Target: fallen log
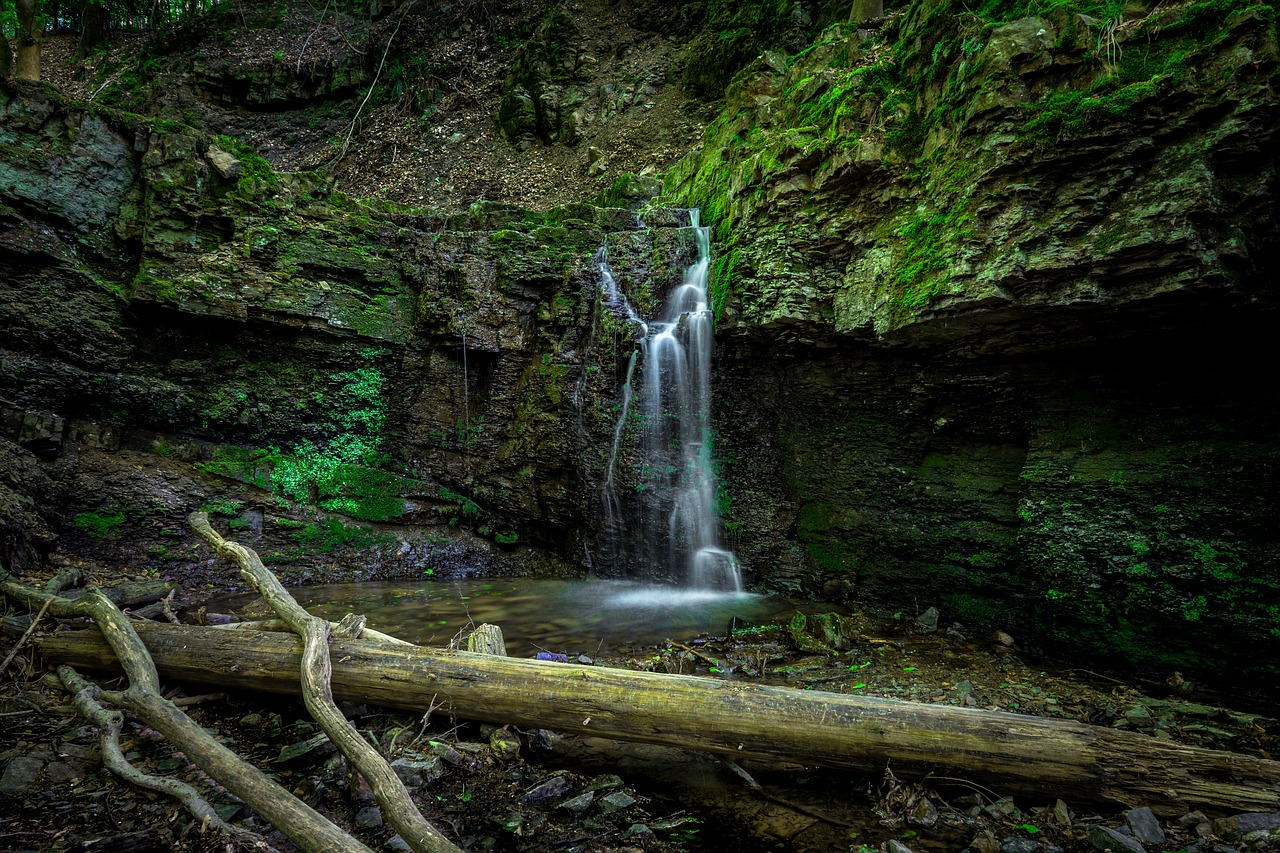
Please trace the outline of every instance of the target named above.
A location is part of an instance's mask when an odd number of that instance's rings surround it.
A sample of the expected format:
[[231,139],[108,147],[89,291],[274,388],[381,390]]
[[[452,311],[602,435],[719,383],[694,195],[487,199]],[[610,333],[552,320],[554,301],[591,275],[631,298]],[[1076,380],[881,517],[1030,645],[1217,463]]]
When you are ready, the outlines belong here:
[[[180,589],[180,585],[164,581],[143,581],[98,588],[99,592],[119,608],[132,608],[153,603]],[[68,601],[78,601],[86,592],[82,589],[73,589],[67,592],[61,592],[69,585],[80,581],[79,571],[72,570],[59,575],[46,584],[44,591]],[[0,633],[9,638],[20,638],[36,619],[34,614],[15,616],[5,616],[0,624]],[[152,614],[135,609],[134,614],[150,618]]]
[[[139,581],[98,588],[101,593],[114,604],[122,609],[137,607],[155,602],[163,598],[172,591],[181,589],[180,584],[164,581]],[[73,602],[86,594],[86,590],[74,589],[63,593],[59,596]]]
[[[889,764],[897,778],[968,777],[1013,793],[1149,807],[1163,814],[1182,814],[1194,808],[1266,812],[1280,807],[1280,762],[1191,746],[1077,722],[957,707],[757,685],[744,682],[495,657],[464,652],[333,638],[333,693],[343,699],[417,710],[440,705],[460,718],[669,745],[743,758],[781,758],[799,763],[879,773]],[[161,672],[169,679],[296,695],[301,644],[287,635],[158,624],[135,625]],[[115,670],[115,657],[95,630],[49,635],[39,642],[47,662]]]

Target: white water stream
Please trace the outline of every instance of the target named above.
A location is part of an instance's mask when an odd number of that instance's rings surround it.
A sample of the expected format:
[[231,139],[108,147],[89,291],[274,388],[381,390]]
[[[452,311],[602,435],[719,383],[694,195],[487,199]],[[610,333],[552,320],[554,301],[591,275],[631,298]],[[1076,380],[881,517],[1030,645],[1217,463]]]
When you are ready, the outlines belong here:
[[[722,545],[716,498],[717,487],[710,420],[713,317],[708,298],[708,274],[710,263],[709,229],[700,226],[697,210],[689,212],[698,254],[681,281],[669,294],[657,319],[647,323],[635,312],[617,286],[605,262],[600,263],[602,292],[608,309],[622,314],[640,328],[642,337],[630,359],[603,490],[609,526],[625,525],[627,516],[642,529],[626,540],[647,543],[663,543],[668,573],[683,577],[687,588],[741,592],[741,577],[736,558]],[[617,492],[615,472],[630,410],[635,397],[644,419],[637,451],[637,483],[630,495]],[[625,514],[620,511],[623,500],[639,500],[642,505],[637,513]],[[643,385],[638,392],[633,383],[638,354]]]

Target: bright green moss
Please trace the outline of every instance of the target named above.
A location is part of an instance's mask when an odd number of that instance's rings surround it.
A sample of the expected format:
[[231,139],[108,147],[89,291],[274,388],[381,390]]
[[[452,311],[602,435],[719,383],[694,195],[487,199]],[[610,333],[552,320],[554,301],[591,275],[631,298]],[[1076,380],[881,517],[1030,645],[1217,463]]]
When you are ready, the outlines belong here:
[[725,304],[733,291],[733,277],[741,254],[739,249],[735,248],[727,252],[715,261],[712,267],[709,283],[709,292],[715,325],[718,327],[721,323]]
[[794,12],[795,6],[790,0],[709,0],[704,31],[696,37],[687,49],[683,78],[684,85],[700,97],[712,98],[720,96],[734,74],[765,51],[782,47],[799,47],[801,42],[807,42],[809,34]]
[[280,190],[280,182],[269,162],[262,157],[251,147],[232,136],[222,135],[215,137],[218,145],[233,155],[240,161],[241,170],[234,195],[242,201],[255,202],[264,194],[274,194]]
[[393,537],[363,527],[349,526],[337,519],[329,519],[320,524],[310,523],[292,535],[300,544],[304,552],[319,553],[330,553],[340,548],[361,549],[391,542]]
[[938,296],[951,291],[949,267],[957,246],[971,235],[974,218],[967,205],[958,204],[945,211],[930,213],[917,212],[898,233],[901,240],[902,254],[892,280],[891,305],[895,317],[903,319],[924,308]]
[[117,507],[80,513],[74,516],[73,521],[74,526],[90,537],[103,539],[119,537],[125,520],[125,512]]

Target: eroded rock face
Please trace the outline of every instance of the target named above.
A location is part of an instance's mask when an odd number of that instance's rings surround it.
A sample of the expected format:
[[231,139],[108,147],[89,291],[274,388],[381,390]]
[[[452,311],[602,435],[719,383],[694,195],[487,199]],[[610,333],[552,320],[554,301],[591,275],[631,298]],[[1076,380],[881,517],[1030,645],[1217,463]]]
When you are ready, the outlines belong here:
[[[46,451],[56,455],[62,442],[159,453],[288,502],[312,505],[356,519],[469,529],[499,549],[534,544],[580,559],[593,510],[592,475],[612,427],[607,399],[616,388],[594,377],[605,359],[614,368],[609,335],[596,328],[600,278],[594,255],[607,241],[621,270],[665,264],[655,246],[671,227],[643,230],[630,210],[571,205],[541,214],[479,203],[466,215],[449,217],[350,200],[311,175],[277,176],[255,154],[225,137],[215,143],[183,132],[161,133],[127,120],[87,116],[31,89],[5,101],[15,131],[1,216],[4,340],[0,344],[0,389],[14,438],[32,443],[44,421],[66,424]],[[145,484],[91,500],[80,477],[63,467],[65,492],[50,486],[51,499],[72,517],[89,510],[88,526],[150,513],[175,518],[199,505],[193,490],[148,502]],[[99,194],[76,210],[58,200],[61,185],[88,187]],[[91,147],[56,159],[40,152],[74,144]],[[106,471],[91,482],[113,483]]]
[[5,567],[16,572],[36,567],[53,546],[56,538],[53,530],[59,521],[45,499],[54,491],[52,482],[33,455],[14,443],[8,435],[0,434],[0,559]]
[[1255,11],[1208,22],[1155,13],[1118,38],[1115,56],[1143,54],[1109,72],[1079,16],[1019,21],[961,36],[948,13],[914,5],[883,38],[897,41],[896,49],[861,45],[856,34],[833,27],[803,57],[780,66],[765,56],[730,89],[728,104],[701,151],[690,155],[666,178],[670,192],[712,211],[724,249],[721,276],[723,327],[732,334],[807,345],[825,337],[914,345],[942,344],[958,351],[997,352],[1076,342],[1063,323],[1035,321],[1058,310],[1110,313],[1131,305],[1191,300],[1248,302],[1253,295],[1242,282],[1264,270],[1276,217],[1271,193],[1276,106],[1269,92],[1277,58],[1273,23]]
[[716,298],[722,349],[717,422],[739,555],[770,584],[916,612],[936,603],[945,623],[1003,624],[1057,652],[1142,663],[1160,669],[1199,668],[1222,654],[1262,681],[1273,677],[1280,613],[1275,607],[1277,539],[1263,520],[1274,512],[1275,454],[1265,428],[1280,404],[1276,378],[1217,366],[1263,362],[1274,311],[1276,244],[1276,36],[1273,16],[1256,9],[1206,20],[1166,9],[1129,24],[1099,56],[1098,23],[1072,14],[976,28],[955,20],[940,3],[911,5],[878,41],[841,29],[827,30],[807,54],[781,65],[764,57],[736,81],[705,145],[666,176],[669,193],[705,208],[717,225]]
[[[1274,305],[1277,122],[1275,25],[1255,9],[1194,27],[1172,10],[1114,34],[1120,53],[1098,55],[1098,23],[1067,15],[990,27],[958,23],[938,3],[912,6],[879,41],[830,30],[802,57],[767,54],[736,81],[703,149],[667,176],[667,193],[717,225],[713,293],[719,339],[714,417],[726,532],[753,585],[914,612],[937,606],[940,625],[1011,628],[1025,646],[1196,673],[1221,668],[1274,685],[1280,640],[1275,424],[1280,388],[1266,366]],[[304,504],[363,521],[472,532],[484,541],[486,569],[527,544],[601,571],[600,493],[634,336],[601,298],[595,251],[605,244],[615,277],[637,311],[650,316],[689,256],[679,213],[653,212],[643,227],[630,211],[571,204],[542,214],[484,204],[453,217],[346,198],[313,175],[277,175],[231,139],[210,140],[69,109],[34,88],[4,95],[6,139],[0,172],[0,393],[20,430],[61,419],[60,439],[31,449],[60,460],[49,490],[66,519],[94,510],[86,525],[147,514],[146,506],[89,507],[76,447],[101,468],[114,449],[175,459],[244,489],[254,502]],[[444,553],[419,540],[377,559],[432,567]],[[200,490],[184,485],[159,502],[167,519],[193,508]],[[135,497],[155,488],[136,476],[94,471],[92,482],[121,482]],[[12,469],[45,470],[28,456]]]

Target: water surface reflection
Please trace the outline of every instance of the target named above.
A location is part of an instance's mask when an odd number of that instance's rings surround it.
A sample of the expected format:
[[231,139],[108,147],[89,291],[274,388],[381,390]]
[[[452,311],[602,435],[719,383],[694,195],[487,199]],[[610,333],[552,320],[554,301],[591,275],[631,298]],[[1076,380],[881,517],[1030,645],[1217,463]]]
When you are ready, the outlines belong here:
[[[290,593],[311,613],[336,621],[350,611],[365,615],[371,628],[423,645],[442,645],[471,626],[487,622],[501,626],[511,656],[527,656],[543,651],[591,655],[623,645],[642,645],[689,638],[705,632],[723,634],[732,618],[745,625],[787,618],[798,608],[813,613],[830,607],[807,602],[803,604],[772,596],[650,586],[631,582],[595,580],[468,579],[414,582],[374,582],[295,588]],[[209,611],[242,610],[258,599],[253,595],[239,595],[209,603]]]

